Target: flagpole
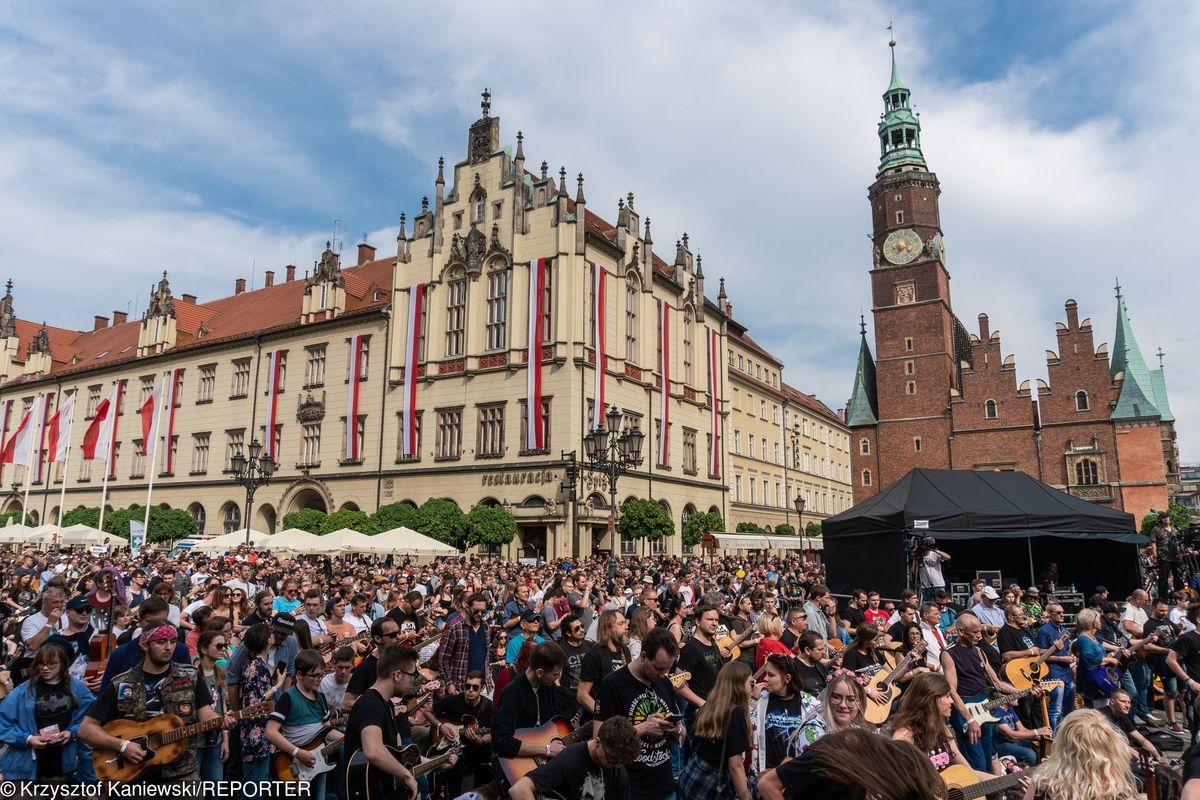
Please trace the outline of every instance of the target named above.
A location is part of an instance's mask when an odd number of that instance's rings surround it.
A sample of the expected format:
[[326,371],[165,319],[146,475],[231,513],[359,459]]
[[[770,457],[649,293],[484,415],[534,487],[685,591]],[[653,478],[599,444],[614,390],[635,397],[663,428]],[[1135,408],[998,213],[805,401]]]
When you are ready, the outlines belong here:
[[71,418],[68,420],[66,433],[67,449],[63,464],[62,481],[62,485],[60,493],[60,503],[58,519],[58,524],[61,533],[62,522],[65,512],[65,494],[67,483],[69,479],[69,458],[71,450],[70,439],[73,427],[74,408],[72,404],[72,411]]
[[[109,476],[112,450],[111,442],[104,461],[104,473],[102,483],[102,494],[99,517],[98,528],[103,533],[103,527],[107,494],[107,485]],[[110,411],[115,414],[115,408]]]
[[[162,413],[162,397],[160,397],[154,415],[154,423],[152,435],[153,449],[150,455],[150,473],[148,481],[147,497],[143,525],[143,533],[148,543],[150,508],[153,484],[156,470],[155,465],[159,452],[158,434]],[[164,378],[164,390],[166,381],[170,378]],[[168,371],[167,375],[172,374]]]
[[[22,506],[22,514],[21,523],[24,527],[27,517],[27,509],[31,483],[30,478],[33,465],[33,455],[37,447],[37,437],[35,428],[35,435],[30,437],[30,442],[28,454],[25,465],[26,469],[24,495]],[[44,399],[44,394],[35,401],[31,409],[28,423],[33,426],[37,417],[42,414],[41,403]]]

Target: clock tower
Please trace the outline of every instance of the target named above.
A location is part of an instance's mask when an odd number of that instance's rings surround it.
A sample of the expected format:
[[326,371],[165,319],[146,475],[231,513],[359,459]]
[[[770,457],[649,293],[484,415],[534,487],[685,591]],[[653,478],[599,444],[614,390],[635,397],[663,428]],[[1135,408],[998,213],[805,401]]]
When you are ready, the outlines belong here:
[[[938,203],[940,191],[937,176],[928,169],[921,148],[919,117],[912,108],[909,89],[901,82],[896,65],[893,39],[891,81],[883,96],[884,108],[878,127],[880,161],[875,181],[868,190],[872,220],[873,266],[871,271],[872,305],[875,333],[876,415],[850,414],[857,419],[874,422],[854,447],[856,499],[869,496],[903,476],[913,467],[951,468],[951,398],[958,393],[960,360],[955,354],[957,339],[966,339],[952,313]],[[888,455],[879,459],[872,449]]]

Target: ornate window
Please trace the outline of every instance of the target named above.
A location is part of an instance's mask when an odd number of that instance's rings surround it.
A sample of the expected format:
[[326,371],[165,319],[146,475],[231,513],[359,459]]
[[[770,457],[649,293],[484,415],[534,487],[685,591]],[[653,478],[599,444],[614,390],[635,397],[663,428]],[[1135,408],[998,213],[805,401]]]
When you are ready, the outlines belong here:
[[692,338],[693,314],[690,308],[685,311],[683,326],[683,351],[684,381],[686,385],[694,385],[693,374],[692,370],[693,366]]
[[868,486],[872,485],[872,477],[870,469],[863,469],[861,475],[861,482],[863,486]]
[[1079,390],[1075,395],[1075,405],[1077,411],[1085,411],[1089,410],[1089,398],[1087,392],[1083,390]]
[[464,272],[460,269],[456,269],[452,274],[447,284],[447,316],[445,350],[446,356],[460,356],[464,354],[467,292],[467,280]]
[[637,350],[638,340],[638,317],[640,301],[640,288],[636,278],[631,276],[627,280],[626,288],[625,319],[625,339],[626,345],[625,356],[627,361],[637,364],[639,359]]
[[476,457],[481,458],[490,458],[499,457],[504,454],[504,404],[478,406],[478,431]]
[[326,353],[328,347],[324,344],[305,347],[306,359],[305,388],[316,388],[324,385],[325,381]]
[[500,350],[507,346],[507,327],[509,286],[511,271],[507,269],[498,269],[488,274],[487,285],[487,300],[486,349],[491,350]]
[[998,415],[997,410],[997,404],[995,400],[990,399],[985,402],[985,419],[996,419]]
[[441,459],[458,459],[461,455],[462,425],[462,408],[446,409],[437,411],[436,450],[436,458]]
[[321,423],[302,425],[302,444],[300,466],[319,466],[320,462],[321,440]]
[[694,475],[698,473],[698,469],[696,441],[696,431],[688,428],[683,428],[683,469],[686,474]]
[[244,452],[245,442],[245,429],[234,429],[226,431],[227,439],[226,455],[224,471],[233,471],[233,458],[236,453],[240,452]]
[[[209,403],[213,401],[217,366],[216,364],[209,364],[200,366],[200,378],[198,384],[198,390],[197,403]],[[94,406],[91,402],[91,398],[89,395],[89,405],[94,410]],[[98,399],[98,389],[97,391],[97,401]]]
[[1097,485],[1099,482],[1099,472],[1097,464],[1093,459],[1081,459],[1075,463],[1075,481],[1076,485]]
[[233,373],[230,398],[243,398],[248,396],[250,376],[250,358],[241,358],[233,360]]
[[193,448],[191,468],[190,472],[193,474],[203,474],[207,472],[211,433],[193,433]]
[[870,455],[870,441],[866,438],[860,439],[860,455]]

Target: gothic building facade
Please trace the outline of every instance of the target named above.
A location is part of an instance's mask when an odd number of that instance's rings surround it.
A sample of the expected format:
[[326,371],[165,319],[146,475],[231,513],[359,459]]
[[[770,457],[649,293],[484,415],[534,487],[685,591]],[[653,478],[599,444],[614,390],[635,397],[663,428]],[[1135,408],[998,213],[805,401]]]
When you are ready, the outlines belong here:
[[1178,480],[1178,455],[1161,358],[1157,370],[1148,368],[1135,338],[1125,301],[1117,286],[1116,332],[1112,351],[1094,341],[1091,319],[1081,319],[1074,299],[1065,303],[1065,322],[1058,322],[1055,350],[1047,350],[1047,380],[1018,382],[1014,357],[1003,353],[999,331],[992,331],[987,314],[979,314],[977,334],[969,332],[954,313],[939,211],[940,184],[921,153],[920,123],[897,71],[892,41],[892,72],[878,129],[881,151],[876,179],[868,191],[872,217],[873,267],[870,272],[875,343],[873,356],[863,323],[857,370],[845,418],[850,429],[855,501],[871,497],[915,467],[1022,471],[1081,498],[1140,515],[1164,507]]

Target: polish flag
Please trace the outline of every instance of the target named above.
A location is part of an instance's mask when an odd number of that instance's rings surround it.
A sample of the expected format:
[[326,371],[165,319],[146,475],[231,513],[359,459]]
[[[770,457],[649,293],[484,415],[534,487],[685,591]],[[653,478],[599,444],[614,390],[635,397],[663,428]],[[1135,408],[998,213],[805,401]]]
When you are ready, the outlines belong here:
[[35,441],[35,430],[39,427],[37,422],[42,412],[42,404],[43,396],[39,395],[34,401],[31,407],[23,417],[15,433],[6,446],[0,459],[5,463],[28,466],[31,462],[32,453]]
[[83,460],[94,460],[98,458],[107,463],[112,449],[115,436],[118,400],[123,381],[117,381],[108,397],[104,398],[96,407],[95,414],[84,435],[83,444]]
[[593,335],[595,347],[594,402],[591,426],[593,430],[605,426],[606,405],[605,390],[605,382],[607,359],[605,334],[606,330],[605,312],[606,308],[606,271],[602,265],[593,264],[594,275],[593,280]]
[[76,392],[72,392],[62,403],[51,418],[48,424],[48,444],[47,448],[51,462],[65,462],[69,449],[69,440],[72,424]]
[[545,288],[546,272],[549,267],[549,259],[534,259],[530,265],[528,320],[527,380],[526,415],[526,434],[525,449],[539,452],[545,448],[544,419],[542,404],[542,385],[543,299]]
[[403,423],[402,456],[407,458],[417,456],[417,390],[418,382],[420,331],[426,283],[416,283],[410,288],[409,299],[409,308],[405,341],[405,368],[402,401]]
[[158,428],[162,405],[162,383],[158,382],[141,407],[138,412],[141,418],[142,430],[143,437],[142,442],[141,455],[146,456],[156,452],[155,435]]
[[[346,459],[352,461],[360,459],[358,432],[359,397],[363,338],[359,335],[351,336],[348,343],[348,354],[349,362],[347,402],[344,439]],[[273,431],[269,434],[273,437]]]

